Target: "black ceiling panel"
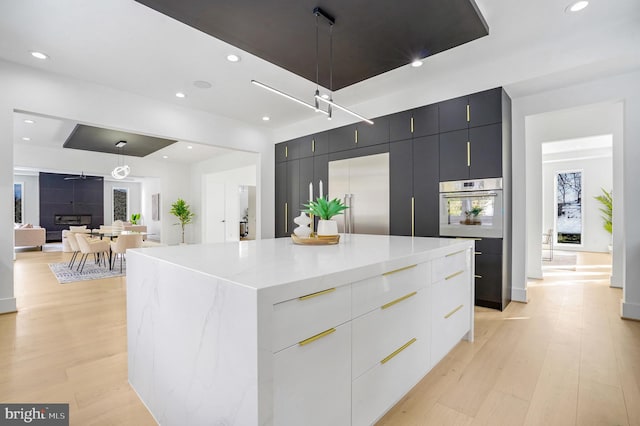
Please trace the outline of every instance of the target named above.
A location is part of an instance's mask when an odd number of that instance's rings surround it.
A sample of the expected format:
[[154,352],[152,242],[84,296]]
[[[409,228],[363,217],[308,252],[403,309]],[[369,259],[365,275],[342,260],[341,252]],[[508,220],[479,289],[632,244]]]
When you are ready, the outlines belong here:
[[[107,153],[120,154],[131,156],[143,157],[172,144],[177,141],[119,131],[78,124],[62,146],[68,148]],[[122,140],[128,142],[121,151],[114,145]]]
[[[316,1],[294,0],[135,0],[140,3],[314,82],[316,81],[316,20],[312,9],[319,7],[335,18],[333,33],[333,90],[337,90],[407,64],[418,58],[423,58],[452,48],[487,35],[489,30],[473,0],[322,0]],[[329,89],[329,24],[320,17],[319,42],[320,85]]]

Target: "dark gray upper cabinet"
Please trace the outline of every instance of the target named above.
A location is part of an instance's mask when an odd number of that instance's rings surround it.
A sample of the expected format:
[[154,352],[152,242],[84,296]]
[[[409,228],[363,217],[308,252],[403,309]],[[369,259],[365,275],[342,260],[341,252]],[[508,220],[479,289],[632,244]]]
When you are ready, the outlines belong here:
[[389,130],[390,136],[389,141],[391,142],[410,139],[412,136],[412,129],[411,125],[412,121],[412,111],[409,110],[388,116],[389,122]]
[[286,162],[287,168],[287,209],[286,213],[287,219],[286,235],[290,235],[295,227],[293,220],[299,213],[300,205],[300,190],[301,186],[300,177],[300,160],[291,160]]
[[482,126],[490,124],[500,123],[502,120],[502,88],[496,88],[470,95],[468,100],[469,106],[469,126],[472,127]]
[[317,133],[311,136],[311,140],[313,155],[318,156],[316,155],[321,155],[329,153],[329,131],[325,132]]
[[470,159],[469,178],[474,179],[500,177],[502,176],[502,128],[501,124],[486,125],[488,126],[474,127],[469,129],[470,153]]
[[460,97],[438,103],[439,114],[438,118],[439,124],[439,132],[441,133],[464,129],[468,128],[467,114],[468,96]]
[[467,129],[444,133],[439,134],[439,171],[440,181],[464,180],[469,178],[468,152],[467,148],[469,140],[469,131]]
[[323,183],[323,191],[325,196],[329,193],[328,170],[328,154],[323,154],[321,155],[316,155],[314,158],[314,180],[313,178],[315,198],[319,195],[319,182],[322,181]]
[[373,125],[363,122],[356,123],[356,143],[358,147],[375,145],[389,142],[389,118],[385,116],[386,117],[380,117],[373,119],[374,123]]
[[278,163],[283,162],[287,160],[287,150],[288,152],[287,146],[288,142],[283,142],[275,145],[275,162]]
[[437,134],[439,131],[439,109],[437,103],[412,110],[412,126],[413,138]]
[[389,178],[390,190],[389,197],[390,209],[389,214],[390,234],[395,235],[412,236],[412,212],[413,180],[412,161],[413,163],[412,139],[402,141],[390,143],[389,148]]
[[422,237],[439,237],[439,139],[438,135],[416,138],[413,139],[413,181],[415,228],[414,235]]
[[287,197],[287,163],[283,162],[275,164],[275,237],[282,237],[287,236],[286,231],[288,220],[288,216],[285,205],[288,202]]
[[329,130],[329,151],[330,153],[352,149],[357,147],[355,138],[356,130],[356,126],[355,124]]
[[301,210],[304,209],[303,205],[309,202],[309,183],[313,183],[314,194],[313,195],[314,199],[317,195],[317,184],[314,180],[314,157],[308,157],[299,160],[300,165],[299,172],[299,204],[293,208],[292,215],[294,218],[299,215]]

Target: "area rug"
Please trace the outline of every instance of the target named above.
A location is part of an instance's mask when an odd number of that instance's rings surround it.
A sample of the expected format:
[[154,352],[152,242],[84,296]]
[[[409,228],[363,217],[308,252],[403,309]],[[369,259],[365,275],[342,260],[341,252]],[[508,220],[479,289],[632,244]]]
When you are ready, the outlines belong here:
[[77,264],[74,264],[73,269],[70,269],[67,262],[61,263],[52,263],[48,265],[60,284],[91,280],[102,279],[122,276],[126,274],[126,269],[124,264],[121,274],[119,262],[116,262],[116,266],[111,270],[104,266],[100,266],[95,264],[92,259],[88,259],[83,269],[82,273],[76,270]]

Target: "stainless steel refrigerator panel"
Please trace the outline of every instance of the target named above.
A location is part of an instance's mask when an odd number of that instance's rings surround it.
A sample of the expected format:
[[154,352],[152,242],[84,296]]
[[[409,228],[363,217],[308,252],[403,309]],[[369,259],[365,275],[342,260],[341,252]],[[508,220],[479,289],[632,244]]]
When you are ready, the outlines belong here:
[[342,215],[335,217],[338,223],[339,231],[347,233],[389,235],[389,153],[373,155],[329,162],[329,177],[330,199],[339,198],[351,207]]

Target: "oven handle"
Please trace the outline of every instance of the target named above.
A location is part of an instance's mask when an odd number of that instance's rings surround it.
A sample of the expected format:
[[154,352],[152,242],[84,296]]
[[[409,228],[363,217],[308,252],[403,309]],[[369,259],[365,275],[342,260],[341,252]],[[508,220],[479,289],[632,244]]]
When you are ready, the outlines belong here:
[[446,198],[454,198],[475,197],[484,197],[488,196],[495,197],[498,195],[496,192],[458,192],[454,193],[441,193],[441,197],[442,196]]

